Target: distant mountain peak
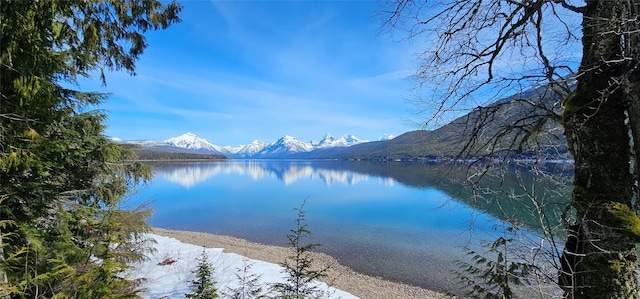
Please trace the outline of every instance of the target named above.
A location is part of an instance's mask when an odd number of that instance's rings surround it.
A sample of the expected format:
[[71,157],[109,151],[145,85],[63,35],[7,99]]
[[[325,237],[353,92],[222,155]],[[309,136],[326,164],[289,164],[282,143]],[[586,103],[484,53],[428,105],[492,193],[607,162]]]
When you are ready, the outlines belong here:
[[395,138],[395,136],[391,134],[385,133],[377,139],[379,140],[377,141],[385,141],[390,140],[394,138]]
[[339,138],[336,138],[329,134],[328,134],[317,144],[317,148],[341,147],[346,147],[360,143],[367,142],[366,140],[362,140],[355,136],[350,134],[349,135],[345,135]]
[[332,142],[336,140],[336,138],[330,134],[326,134],[323,138],[319,143],[320,144],[326,143],[328,142]]
[[220,153],[224,151],[221,147],[215,145],[210,141],[206,139],[198,137],[198,136],[190,132],[187,132],[182,135],[165,140],[165,143],[174,146],[197,151],[208,151]]

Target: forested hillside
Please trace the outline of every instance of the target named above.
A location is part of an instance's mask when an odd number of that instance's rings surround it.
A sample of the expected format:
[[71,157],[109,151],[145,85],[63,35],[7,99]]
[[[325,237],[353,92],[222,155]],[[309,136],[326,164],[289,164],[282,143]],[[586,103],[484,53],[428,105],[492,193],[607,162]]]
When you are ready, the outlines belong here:
[[[486,107],[477,107],[470,112],[435,130],[419,130],[408,132],[387,141],[358,144],[339,151],[315,152],[314,158],[331,158],[377,160],[424,160],[475,159],[527,159],[536,157],[546,159],[570,159],[563,134],[564,130],[557,120],[549,117],[553,112],[557,113],[558,107],[553,106],[557,99],[557,95],[548,91],[545,86],[528,90],[505,99],[500,100]],[[489,138],[498,135],[497,139]]]

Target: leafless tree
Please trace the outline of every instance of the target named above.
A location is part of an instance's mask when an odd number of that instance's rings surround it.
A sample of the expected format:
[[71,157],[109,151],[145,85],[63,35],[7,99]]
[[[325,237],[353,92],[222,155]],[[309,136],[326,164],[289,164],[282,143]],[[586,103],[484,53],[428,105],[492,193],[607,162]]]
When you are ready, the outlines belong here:
[[[548,138],[559,138],[566,141],[568,151],[574,159],[574,178],[569,210],[563,212],[568,223],[564,248],[558,260],[560,270],[558,282],[567,298],[639,298],[636,245],[640,238],[640,219],[637,214],[639,160],[636,156],[640,151],[640,0],[568,0],[429,0],[423,1],[397,0],[388,2],[381,16],[385,29],[395,37],[407,38],[424,45],[424,50],[417,55],[418,67],[414,76],[423,109],[431,115],[427,123],[442,120],[448,121],[462,109],[473,110],[468,119],[468,138],[460,154],[470,157],[483,158],[499,156],[506,162],[512,154],[541,147]],[[481,99],[495,99],[530,87],[538,87],[542,101],[517,96],[507,100],[530,108],[517,119],[504,120],[506,101],[491,105]],[[564,132],[548,133],[557,124],[564,128]],[[498,121],[505,123],[497,128],[489,125]]]

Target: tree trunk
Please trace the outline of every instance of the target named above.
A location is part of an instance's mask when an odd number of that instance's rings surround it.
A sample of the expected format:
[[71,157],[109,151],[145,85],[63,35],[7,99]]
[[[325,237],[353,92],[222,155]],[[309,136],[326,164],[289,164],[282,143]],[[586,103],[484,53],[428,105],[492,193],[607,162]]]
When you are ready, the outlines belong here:
[[[632,134],[634,149],[634,158],[635,162],[634,177],[637,182],[640,175],[640,137],[640,20],[633,22],[626,22],[622,29],[628,33],[625,37],[623,45],[624,49],[624,55],[627,59],[627,69],[631,70],[622,77],[622,91],[626,100],[629,104],[629,122]],[[636,0],[627,2],[626,12],[623,16],[624,19],[640,18],[640,0]],[[637,199],[640,194],[640,185],[636,184],[636,195],[635,210],[638,211],[640,206]]]
[[640,221],[633,209],[634,180],[631,171],[631,152],[627,114],[629,106],[619,80],[626,69],[619,61],[623,56],[623,35],[619,33],[622,3],[617,0],[592,1],[587,1],[583,18],[583,56],[576,91],[564,101],[563,123],[565,127],[568,146],[575,159],[575,171],[572,204],[576,211],[577,237],[569,238],[568,242],[577,240],[579,244],[572,253],[565,250],[564,256],[570,256],[573,263],[566,271],[571,278],[565,289],[567,298],[639,298],[637,269],[638,265],[635,246],[640,237]]

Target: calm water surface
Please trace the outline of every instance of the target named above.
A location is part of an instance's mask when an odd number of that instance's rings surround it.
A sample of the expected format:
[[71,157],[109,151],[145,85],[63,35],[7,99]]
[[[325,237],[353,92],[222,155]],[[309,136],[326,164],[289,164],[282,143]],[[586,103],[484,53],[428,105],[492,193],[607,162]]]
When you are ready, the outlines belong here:
[[477,240],[489,232],[498,220],[474,209],[453,197],[455,186],[438,190],[438,172],[426,165],[404,163],[233,160],[216,162],[176,162],[155,164],[155,179],[134,196],[142,200],[151,200],[155,211],[149,223],[155,227],[225,234],[272,245],[286,245],[286,236],[294,226],[295,210],[306,199],[305,209],[309,228],[313,234],[311,241],[324,244],[318,249],[335,257],[342,263],[362,273],[437,290],[455,290],[451,271],[455,269],[455,261],[464,257],[463,246],[475,246]]

